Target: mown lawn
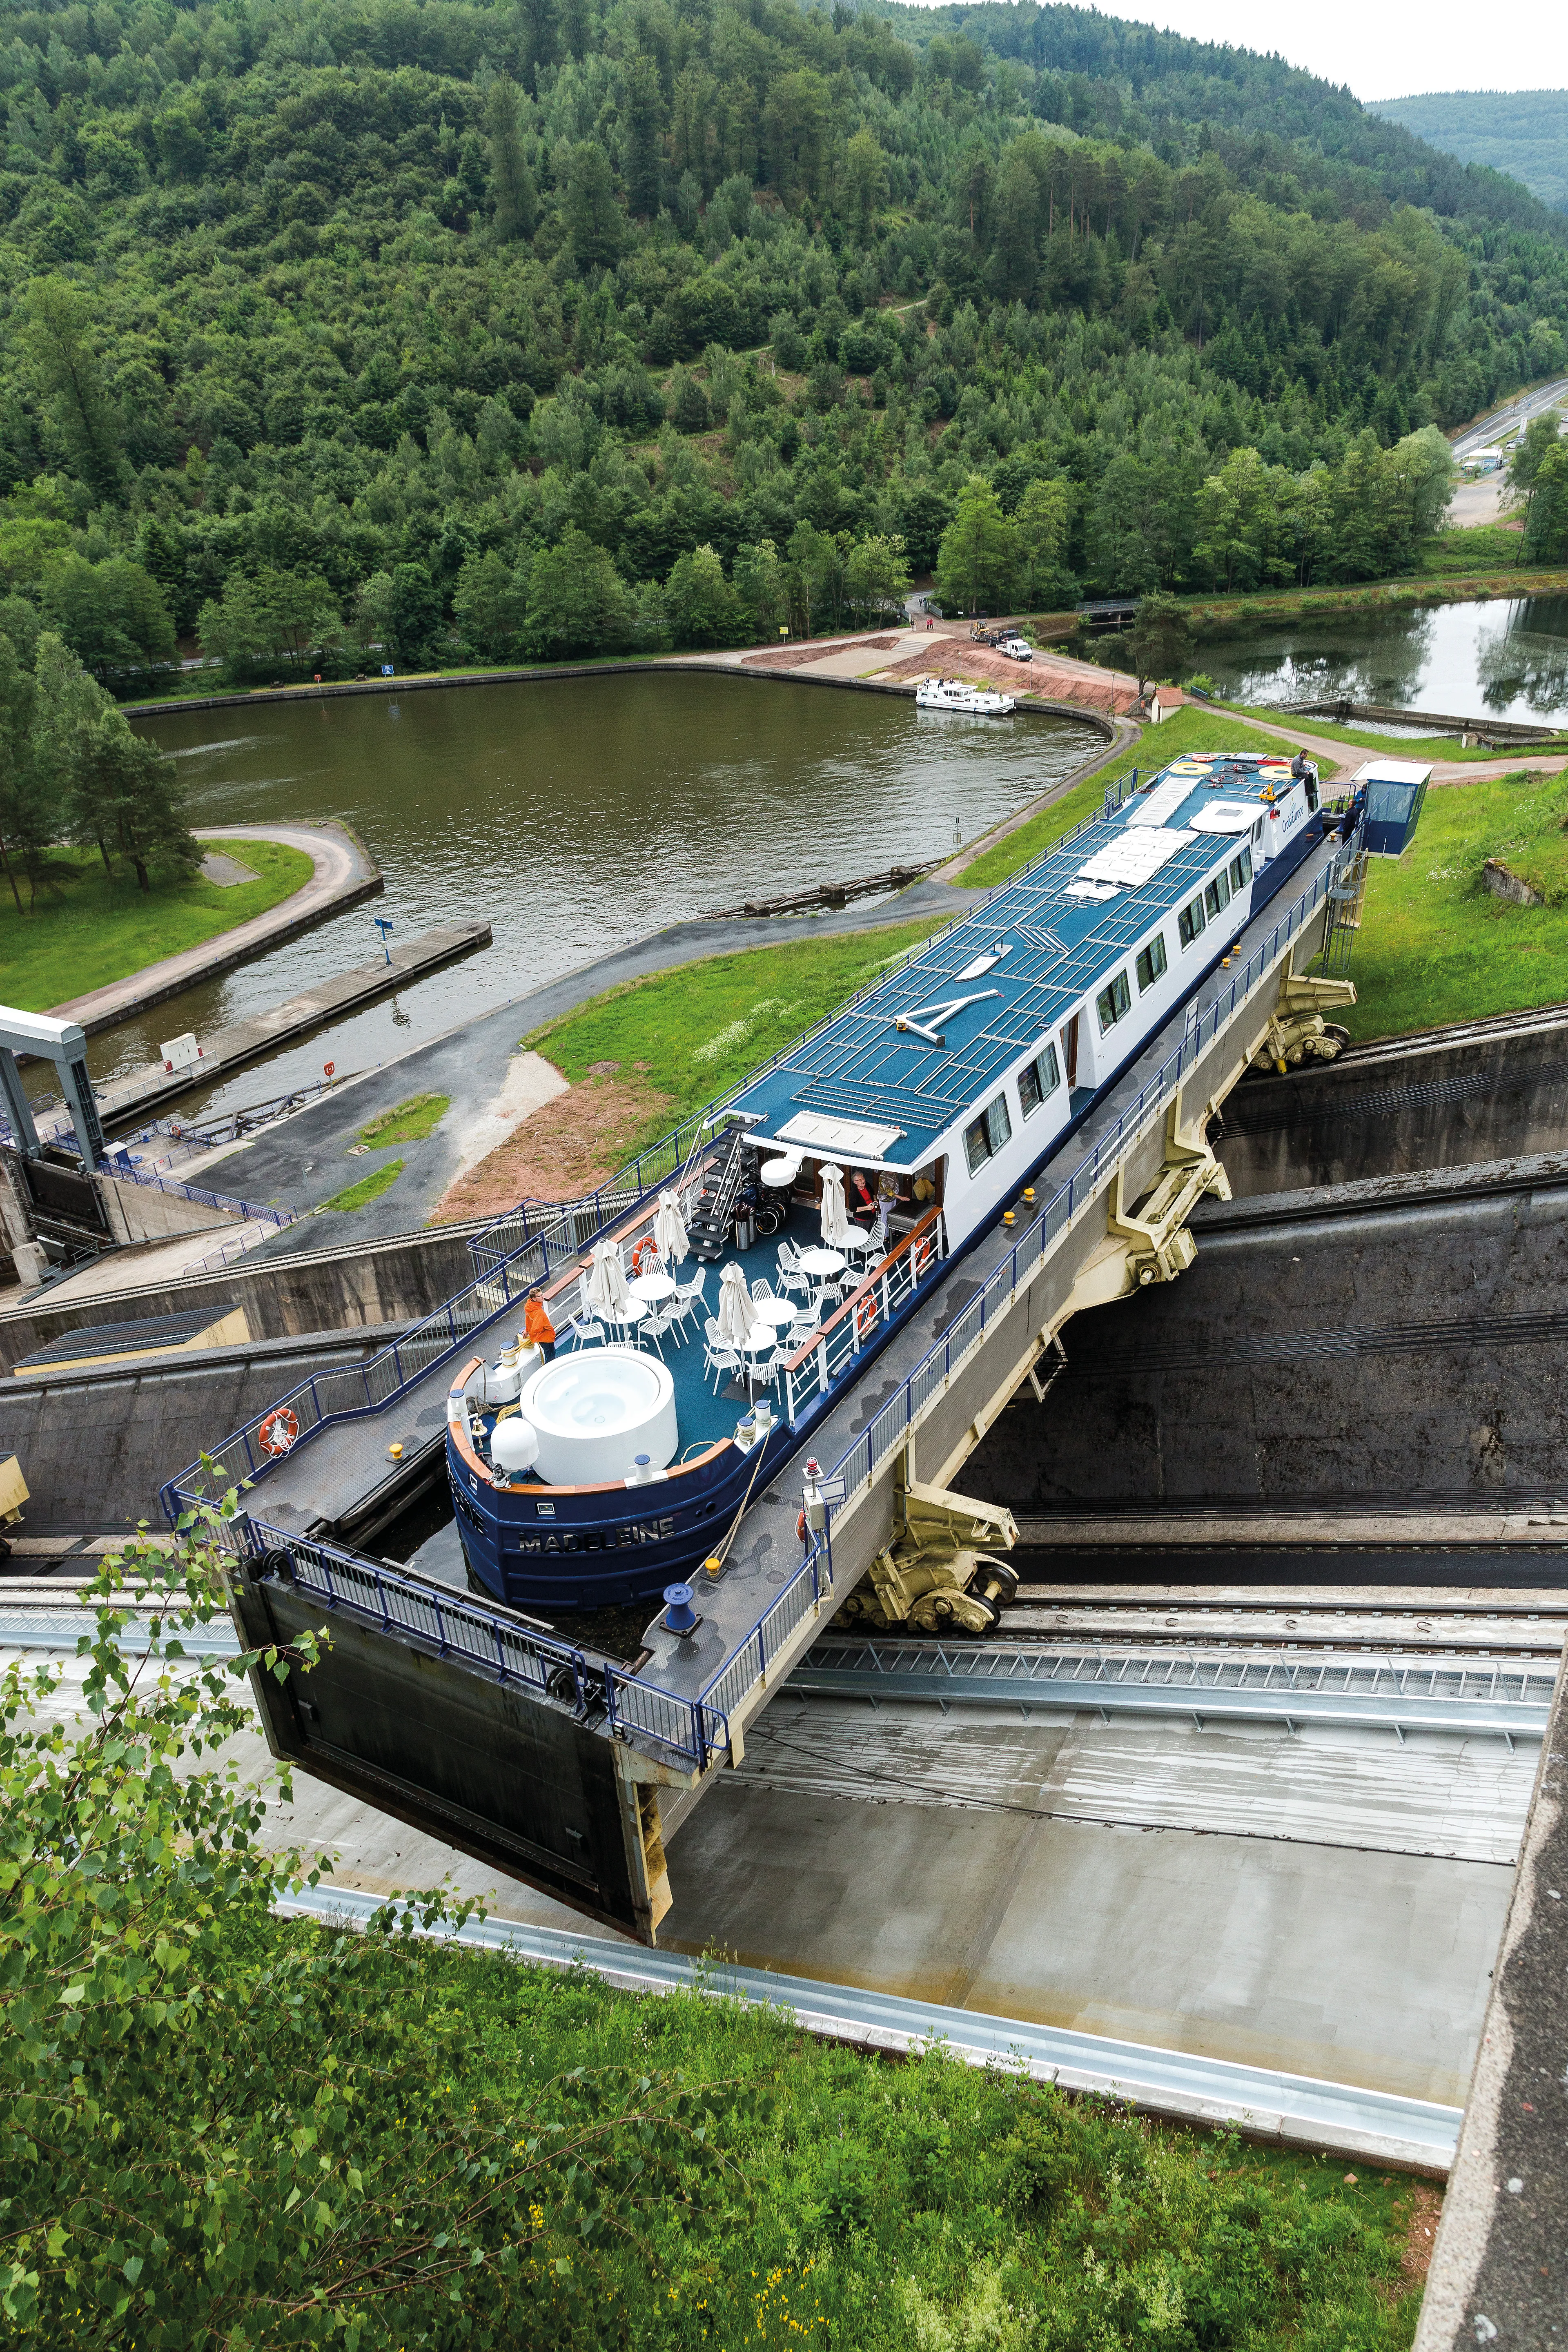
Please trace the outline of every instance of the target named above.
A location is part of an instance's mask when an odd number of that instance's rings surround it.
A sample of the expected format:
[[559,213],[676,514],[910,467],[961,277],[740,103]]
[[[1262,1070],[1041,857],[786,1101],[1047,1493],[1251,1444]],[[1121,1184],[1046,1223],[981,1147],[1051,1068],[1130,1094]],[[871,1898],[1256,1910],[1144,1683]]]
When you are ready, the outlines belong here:
[[451,2096],[516,2104],[571,2070],[626,2067],[720,2088],[726,2172],[702,2188],[702,2230],[672,2204],[657,2207],[633,2238],[565,2248],[574,2270],[561,2286],[557,2343],[581,2352],[740,2352],[812,2344],[838,2352],[1113,2352],[1113,2347],[1226,2347],[1228,2352],[1390,2352],[1409,2344],[1420,2296],[1406,2263],[1412,2213],[1431,2219],[1433,2189],[1362,2165],[1258,2150],[1230,2136],[1163,2128],[1094,2100],[1075,2104],[1003,2068],[978,2072],[935,2053],[896,2066],[816,2043],[779,2016],[691,1993],[644,1997],[612,1990],[585,1972],[563,1975],[443,1948],[392,1947],[381,1962],[393,2005],[417,1997],[435,2047],[450,2028]]
[[973,862],[959,877],[966,887],[993,887],[1009,878],[1058,838],[1100,808],[1108,785],[1136,767],[1142,777],[1189,752],[1236,751],[1266,753],[1288,748],[1234,718],[1200,706],[1187,705],[1156,727],[1147,727],[1122,763],[1105,767]]
[[[520,1046],[543,1054],[574,1087],[591,1076],[647,1080],[666,1099],[656,1132],[664,1133],[875,980],[938,927],[930,919],[861,932],[840,933],[716,956],[613,990],[523,1037]],[[634,1151],[656,1138],[652,1130],[627,1148]]]
[[0,879],[0,987],[6,1002],[24,1010],[41,1011],[123,979],[172,954],[195,947],[275,906],[310,881],[314,863],[308,855],[280,843],[225,839],[211,845],[253,871],[258,878],[225,888],[202,879],[158,882],[144,895],[131,877],[110,879],[95,850],[54,849],[33,906],[26,878],[17,877],[24,911],[19,913],[9,887]]
[[[1568,999],[1568,770],[1559,776],[1521,773],[1500,780],[1430,789],[1415,840],[1400,861],[1372,860],[1363,926],[1351,967],[1359,1002],[1342,1017],[1357,1038],[1387,1035]],[[1531,908],[1496,898],[1484,889],[1479,877],[1486,858],[1496,857],[1542,892],[1550,903]]]

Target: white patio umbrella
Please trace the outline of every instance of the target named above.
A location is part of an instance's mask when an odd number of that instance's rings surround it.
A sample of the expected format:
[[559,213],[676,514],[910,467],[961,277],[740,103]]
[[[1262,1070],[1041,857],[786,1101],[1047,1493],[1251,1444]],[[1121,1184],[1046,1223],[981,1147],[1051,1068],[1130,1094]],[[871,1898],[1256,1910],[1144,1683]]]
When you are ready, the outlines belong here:
[[614,1321],[622,1321],[630,1296],[617,1244],[605,1240],[595,1246],[588,1285],[588,1301],[595,1311]]
[[654,1226],[654,1236],[659,1254],[667,1267],[678,1266],[684,1262],[689,1253],[686,1228],[675,1193],[667,1190],[659,1194]]
[[739,1264],[732,1262],[722,1269],[721,1276],[717,1320],[719,1338],[721,1344],[734,1349],[742,1349],[749,1338],[754,1318],[744,1274]]
[[842,1250],[848,1236],[849,1228],[845,1207],[843,1171],[836,1164],[826,1163],[822,1168],[821,1234],[824,1244],[831,1249]]

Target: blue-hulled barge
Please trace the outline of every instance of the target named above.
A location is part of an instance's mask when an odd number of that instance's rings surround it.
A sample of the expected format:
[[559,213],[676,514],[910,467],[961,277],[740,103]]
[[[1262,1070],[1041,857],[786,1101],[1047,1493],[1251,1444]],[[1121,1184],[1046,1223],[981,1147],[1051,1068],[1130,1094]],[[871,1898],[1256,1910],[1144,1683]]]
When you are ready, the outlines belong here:
[[[498,1464],[497,1424],[527,1414],[532,1374],[519,1406],[504,1364],[478,1353],[457,1371],[448,1395],[447,1469],[470,1582],[511,1605],[553,1612],[652,1599],[720,1552],[748,1500],[810,1446],[813,1432],[963,1251],[1018,1201],[1156,1029],[1186,1000],[1324,831],[1311,779],[1293,780],[1284,761],[1261,755],[1178,760],[1088,824],[728,1097],[671,1180],[708,1254],[780,1291],[780,1241],[803,1253],[818,1242],[823,1169],[839,1167],[886,1209],[886,1239],[815,1328],[780,1345],[754,1412],[742,1374],[709,1370],[702,1327],[717,1308],[713,1277],[684,1325],[644,1346],[576,1347],[586,1258],[577,1254],[542,1286],[564,1347],[545,1378],[588,1423],[607,1394],[610,1421],[623,1378],[660,1397],[654,1454],[633,1429],[611,1474],[576,1482]],[[616,1241],[629,1279],[650,1265],[658,1187],[649,1187],[596,1235]],[[758,1236],[752,1220],[762,1203],[784,1211],[783,1231]]]

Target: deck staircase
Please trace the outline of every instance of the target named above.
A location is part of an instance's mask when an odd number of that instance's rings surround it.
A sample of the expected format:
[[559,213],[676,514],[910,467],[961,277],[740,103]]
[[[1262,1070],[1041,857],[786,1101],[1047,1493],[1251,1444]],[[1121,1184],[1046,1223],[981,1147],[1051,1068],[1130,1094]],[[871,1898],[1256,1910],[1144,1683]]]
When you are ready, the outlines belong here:
[[703,1264],[717,1262],[728,1244],[736,1202],[743,1181],[746,1129],[735,1126],[722,1140],[721,1149],[707,1168],[703,1190],[693,1213],[687,1220],[688,1241],[694,1256]]

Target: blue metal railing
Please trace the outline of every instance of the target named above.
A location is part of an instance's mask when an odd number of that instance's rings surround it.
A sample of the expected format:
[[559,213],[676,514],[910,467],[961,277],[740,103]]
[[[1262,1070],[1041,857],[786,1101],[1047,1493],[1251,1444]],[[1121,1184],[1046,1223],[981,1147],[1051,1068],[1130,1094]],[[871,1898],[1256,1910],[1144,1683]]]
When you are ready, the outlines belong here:
[[121,1146],[103,1161],[103,1172],[121,1181],[159,1191],[238,1217],[242,1222],[268,1223],[279,1231],[298,1221],[301,1213],[292,1209],[280,1210],[267,1204],[255,1204],[201,1187],[189,1185],[176,1178],[144,1170],[132,1163]]
[[[258,1560],[272,1551],[286,1552],[295,1585],[331,1612],[347,1612],[392,1633],[415,1635],[446,1656],[455,1656],[503,1684],[513,1684],[602,1722],[608,1731],[635,1730],[696,1772],[729,1748],[729,1728],[721,1705],[709,1692],[693,1700],[667,1691],[609,1660],[591,1657],[572,1643],[533,1631],[478,1599],[381,1567],[339,1547],[250,1519],[232,1523],[248,1555]],[[772,1619],[788,1600],[793,1585],[768,1613]],[[794,1582],[814,1568],[809,1561]]]

